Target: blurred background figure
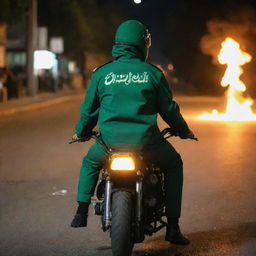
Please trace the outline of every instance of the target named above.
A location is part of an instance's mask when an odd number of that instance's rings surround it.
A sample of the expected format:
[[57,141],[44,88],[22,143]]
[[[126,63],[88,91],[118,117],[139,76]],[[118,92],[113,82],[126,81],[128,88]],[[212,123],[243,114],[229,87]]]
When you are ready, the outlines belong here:
[[8,94],[8,99],[13,98],[18,98],[18,91],[19,84],[18,80],[19,80],[17,76],[14,72],[14,71],[7,67],[5,67],[4,69],[3,67],[3,72],[5,79],[4,84],[7,90]]
[[2,68],[0,71],[0,100],[3,102],[7,102],[7,96],[8,98],[7,89],[5,86],[5,83],[7,79],[5,78],[7,78],[6,74]]

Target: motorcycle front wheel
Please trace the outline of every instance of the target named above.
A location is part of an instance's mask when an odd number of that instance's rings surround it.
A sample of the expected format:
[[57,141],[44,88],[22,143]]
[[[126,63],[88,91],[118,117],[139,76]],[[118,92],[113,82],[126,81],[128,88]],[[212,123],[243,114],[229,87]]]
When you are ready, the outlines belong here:
[[131,193],[124,191],[118,191],[113,194],[112,199],[112,207],[111,236],[111,240],[113,256],[131,256],[133,247],[132,228],[132,197]]

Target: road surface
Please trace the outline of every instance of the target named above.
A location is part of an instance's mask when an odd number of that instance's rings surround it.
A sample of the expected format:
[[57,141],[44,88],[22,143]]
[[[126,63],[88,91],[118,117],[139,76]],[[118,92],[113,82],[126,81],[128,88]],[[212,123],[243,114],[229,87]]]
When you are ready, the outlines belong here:
[[[77,182],[81,161],[92,142],[68,145],[67,141],[73,133],[75,124],[79,115],[79,101],[73,101],[52,106],[44,109],[20,113],[6,117],[0,119],[0,255],[7,256],[56,256],[60,255],[75,256],[110,256],[111,252],[109,236],[101,231],[99,218],[93,215],[91,207],[88,227],[81,229],[73,229],[69,226],[76,207],[75,199]],[[219,99],[199,98],[177,98],[182,110],[195,134],[200,138],[199,142],[183,140],[176,138],[170,140],[183,157],[184,163],[184,186],[183,207],[181,225],[183,231],[191,241],[191,245],[186,247],[174,246],[164,241],[164,231],[159,232],[134,248],[134,256],[150,255],[169,256],[177,255],[184,256],[256,256],[256,170],[255,166],[256,138],[256,122],[232,123],[197,121],[194,117],[206,110],[223,107]],[[56,191],[65,190],[66,195],[53,195]],[[159,125],[163,128],[167,126],[159,119]]]

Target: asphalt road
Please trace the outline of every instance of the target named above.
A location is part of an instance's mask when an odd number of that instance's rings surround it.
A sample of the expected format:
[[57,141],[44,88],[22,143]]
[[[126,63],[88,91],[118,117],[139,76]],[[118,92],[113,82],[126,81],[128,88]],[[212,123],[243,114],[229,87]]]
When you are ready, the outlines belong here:
[[[110,240],[108,234],[101,231],[99,218],[91,213],[88,227],[83,229],[70,229],[70,223],[76,207],[75,199],[78,174],[82,158],[87,151],[92,142],[85,144],[68,145],[67,141],[73,133],[73,129],[79,115],[79,102],[75,101],[60,104],[40,110],[25,112],[6,117],[0,119],[0,255],[7,256],[57,256],[61,255],[84,256],[111,256]],[[173,246],[164,241],[164,230],[145,240],[143,244],[135,245],[133,256],[151,255],[168,256],[178,255],[187,256],[256,256],[256,176],[255,163],[256,141],[256,122],[232,123],[197,121],[193,117],[205,110],[209,110],[214,107],[221,107],[220,101],[210,98],[179,98],[178,101],[193,131],[200,138],[199,142],[181,140],[176,138],[170,140],[183,157],[184,163],[184,186],[183,207],[181,223],[182,230],[191,240],[191,245],[185,247]],[[68,192],[64,195],[53,195],[53,193],[63,189]],[[159,124],[163,129],[166,125],[159,119]]]

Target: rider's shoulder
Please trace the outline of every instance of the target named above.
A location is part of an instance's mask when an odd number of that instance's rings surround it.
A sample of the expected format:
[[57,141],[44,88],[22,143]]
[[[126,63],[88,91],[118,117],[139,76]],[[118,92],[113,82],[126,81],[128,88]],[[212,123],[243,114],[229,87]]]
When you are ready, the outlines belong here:
[[113,60],[109,61],[95,68],[94,67],[93,73],[94,73],[100,70],[100,69],[113,62]]
[[163,71],[160,67],[156,65],[149,62],[147,62],[152,69],[153,67],[153,70],[157,71],[162,73]]

